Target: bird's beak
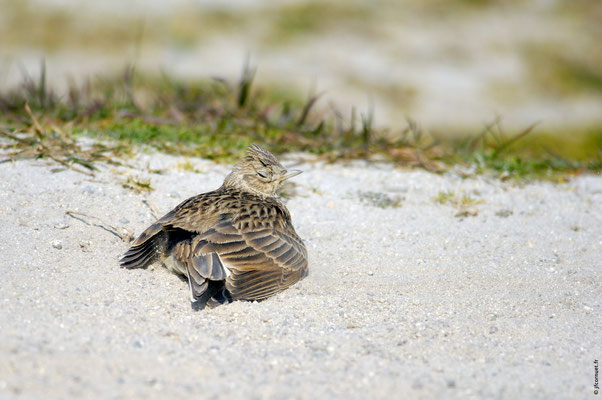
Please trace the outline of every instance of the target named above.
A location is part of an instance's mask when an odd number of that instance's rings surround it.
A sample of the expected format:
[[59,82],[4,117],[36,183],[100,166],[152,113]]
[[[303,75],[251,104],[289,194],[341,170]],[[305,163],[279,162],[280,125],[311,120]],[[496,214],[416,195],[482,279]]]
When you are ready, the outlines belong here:
[[284,181],[289,179],[302,173],[304,171],[298,170],[288,170],[282,175],[281,176],[280,180]]

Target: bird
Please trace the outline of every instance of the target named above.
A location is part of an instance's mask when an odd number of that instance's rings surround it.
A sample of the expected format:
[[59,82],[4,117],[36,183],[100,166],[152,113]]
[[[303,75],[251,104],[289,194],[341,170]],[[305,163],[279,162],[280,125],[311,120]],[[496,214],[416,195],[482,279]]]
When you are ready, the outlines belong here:
[[306,246],[293,227],[290,212],[279,198],[280,189],[285,181],[300,174],[301,170],[286,170],[271,152],[256,143],[247,148],[247,154],[236,164],[218,189],[188,198],[143,231],[119,260],[121,267],[129,269],[144,268],[158,260],[169,270],[188,279],[192,308],[215,307],[238,300],[248,301],[263,300],[288,288],[308,275],[308,258]]

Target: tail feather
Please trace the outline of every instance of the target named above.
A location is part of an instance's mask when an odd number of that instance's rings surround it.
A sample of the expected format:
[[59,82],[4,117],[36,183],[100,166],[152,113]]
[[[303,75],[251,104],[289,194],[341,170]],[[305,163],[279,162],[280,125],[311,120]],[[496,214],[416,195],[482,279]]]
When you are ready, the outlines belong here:
[[123,254],[119,261],[121,266],[129,269],[136,268],[142,268],[151,263],[157,255],[157,252],[152,242],[142,246],[138,247],[132,246],[127,252]]
[[148,228],[135,240],[133,245],[123,254],[119,261],[121,266],[129,269],[138,268],[143,268],[151,264],[164,249],[167,239],[166,234],[162,229],[162,225],[157,223],[152,225]]

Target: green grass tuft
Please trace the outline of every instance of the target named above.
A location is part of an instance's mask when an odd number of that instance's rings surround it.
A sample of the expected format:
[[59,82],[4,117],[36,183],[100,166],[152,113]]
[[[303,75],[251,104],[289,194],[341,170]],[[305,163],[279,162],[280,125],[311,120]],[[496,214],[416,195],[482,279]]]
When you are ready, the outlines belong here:
[[[581,134],[537,133],[535,124],[517,133],[509,134],[503,131],[497,119],[480,133],[468,135],[463,139],[426,133],[412,119],[400,132],[375,128],[371,110],[365,114],[353,111],[349,120],[343,120],[339,113],[319,108],[319,94],[312,94],[305,99],[277,88],[255,88],[253,80],[255,70],[247,66],[238,83],[217,80],[181,81],[168,76],[152,77],[139,74],[131,67],[120,77],[97,79],[69,88],[67,96],[60,96],[53,92],[44,68],[38,78],[26,77],[19,87],[0,92],[0,134],[9,140],[1,146],[8,149],[9,158],[50,157],[65,165],[78,166],[93,172],[93,161],[109,159],[111,154],[126,155],[143,145],[174,154],[208,158],[221,162],[230,162],[240,157],[252,142],[262,143],[276,153],[295,151],[311,152],[328,161],[357,158],[386,160],[400,166],[418,167],[439,173],[459,165],[464,173],[488,173],[503,179],[565,179],[568,175],[602,171],[602,129],[594,127]],[[113,145],[84,151],[75,140],[78,136],[90,136],[101,139],[112,139]]]

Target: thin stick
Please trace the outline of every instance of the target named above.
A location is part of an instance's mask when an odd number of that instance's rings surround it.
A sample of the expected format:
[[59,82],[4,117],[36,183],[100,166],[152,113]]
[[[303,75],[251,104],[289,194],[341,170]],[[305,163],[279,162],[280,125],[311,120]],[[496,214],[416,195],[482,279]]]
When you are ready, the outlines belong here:
[[143,204],[144,204],[149,208],[155,219],[159,219],[159,215],[160,217],[161,213],[151,200],[150,200],[147,198],[146,198],[142,200]]
[[[99,218],[82,213],[73,211],[66,211],[65,214],[86,224],[90,226],[95,226],[105,230],[113,234],[118,237],[124,242],[128,243],[132,240],[134,236],[133,232],[126,228],[122,227],[121,231],[117,228],[105,222]],[[97,223],[93,223],[83,218],[99,221]]]

